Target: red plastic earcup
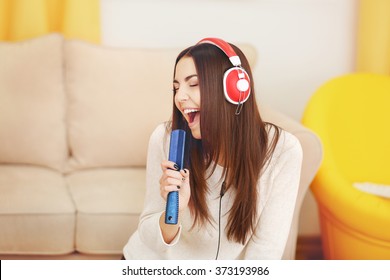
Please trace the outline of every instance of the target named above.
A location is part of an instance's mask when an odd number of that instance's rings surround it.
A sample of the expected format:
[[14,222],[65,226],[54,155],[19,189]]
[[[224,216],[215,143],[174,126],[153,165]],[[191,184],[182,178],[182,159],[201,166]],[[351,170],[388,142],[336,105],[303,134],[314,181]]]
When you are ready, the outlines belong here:
[[246,71],[239,67],[233,67],[225,72],[223,81],[224,91],[225,97],[230,103],[235,104],[243,103],[249,98],[251,90],[250,87],[250,81],[249,76]]

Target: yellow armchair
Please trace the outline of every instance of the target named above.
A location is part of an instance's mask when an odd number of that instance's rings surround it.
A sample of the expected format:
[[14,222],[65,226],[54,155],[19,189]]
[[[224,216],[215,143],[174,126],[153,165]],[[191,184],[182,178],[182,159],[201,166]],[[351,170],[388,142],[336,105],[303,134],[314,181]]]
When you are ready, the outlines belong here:
[[326,83],[317,90],[309,101],[302,120],[303,124],[318,134],[323,144],[324,158],[319,170],[311,186],[312,191],[318,204],[324,255],[325,259],[390,259],[390,198],[375,195],[358,190],[353,184],[357,182],[370,182],[390,186],[390,76],[358,73],[347,75],[333,79]]

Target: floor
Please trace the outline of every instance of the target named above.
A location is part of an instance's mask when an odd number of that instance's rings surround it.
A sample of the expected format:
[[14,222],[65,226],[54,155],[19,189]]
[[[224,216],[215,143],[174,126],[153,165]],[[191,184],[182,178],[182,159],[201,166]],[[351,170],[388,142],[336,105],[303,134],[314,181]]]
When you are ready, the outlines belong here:
[[[322,260],[323,256],[320,237],[314,236],[315,237],[299,236],[297,241],[296,258],[298,260]],[[92,260],[95,259],[120,260],[121,256],[120,254],[114,255],[104,255],[106,256],[93,255],[73,254],[71,255],[64,256],[65,259],[70,259],[77,260],[88,259]],[[5,255],[0,255],[0,259],[11,259],[15,260],[28,259],[44,260],[57,259],[62,259],[62,256],[31,256]]]
[[321,238],[316,236],[314,237],[300,236],[297,241],[296,258],[298,260],[320,260],[324,259],[323,254],[322,247]]

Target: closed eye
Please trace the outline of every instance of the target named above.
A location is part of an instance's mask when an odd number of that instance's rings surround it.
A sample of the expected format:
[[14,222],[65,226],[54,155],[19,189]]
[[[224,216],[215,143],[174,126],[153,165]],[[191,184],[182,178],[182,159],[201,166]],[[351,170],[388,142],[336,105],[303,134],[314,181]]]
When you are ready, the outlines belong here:
[[179,89],[179,87],[178,83],[174,82],[172,91],[174,92],[172,93],[176,93]]

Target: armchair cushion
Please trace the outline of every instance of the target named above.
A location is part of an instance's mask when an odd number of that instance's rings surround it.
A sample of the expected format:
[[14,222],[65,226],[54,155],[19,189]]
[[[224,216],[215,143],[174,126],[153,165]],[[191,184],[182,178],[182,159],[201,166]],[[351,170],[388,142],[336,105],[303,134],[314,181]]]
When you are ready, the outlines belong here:
[[353,186],[358,189],[364,192],[379,196],[381,197],[390,198],[390,186],[388,185],[379,184],[368,182],[365,182],[361,183],[354,183]]

